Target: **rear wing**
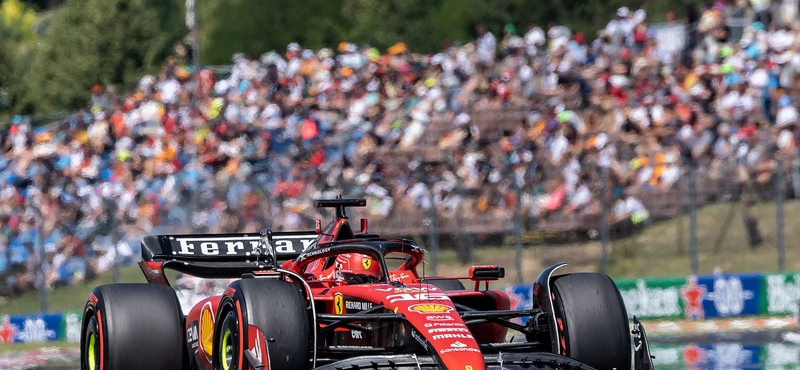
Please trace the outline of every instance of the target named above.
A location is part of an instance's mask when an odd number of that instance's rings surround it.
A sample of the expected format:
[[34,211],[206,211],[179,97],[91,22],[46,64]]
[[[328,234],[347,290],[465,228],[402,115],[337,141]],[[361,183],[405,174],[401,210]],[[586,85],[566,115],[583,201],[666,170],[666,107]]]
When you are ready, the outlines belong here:
[[[144,237],[141,244],[143,262],[151,262],[162,260],[196,262],[241,262],[255,258],[255,251],[259,244],[260,239],[259,232],[253,233],[227,234],[162,235],[153,235]],[[319,236],[314,230],[306,232],[273,232],[273,243],[278,261],[283,261],[296,258],[304,251],[314,246]]]

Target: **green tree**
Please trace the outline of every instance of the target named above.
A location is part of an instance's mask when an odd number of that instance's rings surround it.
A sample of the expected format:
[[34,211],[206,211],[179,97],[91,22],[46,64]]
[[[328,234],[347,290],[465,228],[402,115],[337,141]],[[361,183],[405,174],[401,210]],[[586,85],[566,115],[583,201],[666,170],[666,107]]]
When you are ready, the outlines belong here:
[[574,31],[583,31],[590,40],[597,31],[605,26],[619,7],[628,5],[632,10],[643,7],[648,11],[651,20],[660,21],[666,11],[682,7],[684,2],[658,2],[642,0],[555,0],[544,2],[525,0],[308,0],[304,1],[282,0],[198,0],[201,50],[201,62],[208,64],[229,64],[233,54],[239,52],[254,56],[272,50],[282,52],[288,43],[295,42],[309,48],[334,47],[341,41],[353,42],[359,45],[370,44],[384,50],[397,42],[405,42],[412,51],[430,53],[440,51],[442,40],[467,42],[475,37],[475,26],[483,23],[500,39],[505,24],[514,24],[521,35],[528,23],[536,23],[545,28],[552,24],[563,24]]
[[90,95],[90,87],[95,84],[130,84],[144,74],[157,72],[165,57],[173,51],[172,46],[186,32],[185,27],[175,26],[177,15],[166,15],[162,12],[178,9],[174,0],[160,2],[153,0],[68,0],[59,11],[48,28],[42,44],[34,55],[24,98],[15,110],[25,113],[72,109],[85,105]]
[[304,46],[316,49],[337,44],[342,40],[343,30],[347,28],[348,21],[341,16],[342,0],[308,0],[304,1],[284,0],[265,1],[261,0],[204,0],[198,2],[199,18],[199,25],[201,32],[200,59],[205,64],[229,64],[234,53],[244,53],[256,57],[273,49],[282,53],[290,42],[297,42]]
[[19,0],[4,0],[0,6],[0,55],[0,112],[10,111],[23,93],[23,89],[21,76],[24,76],[30,61],[31,51],[35,46],[38,39],[35,27],[38,21],[34,11]]
[[441,43],[442,38],[435,27],[432,17],[433,12],[442,2],[438,0],[345,0],[342,11],[346,18],[352,20],[352,26],[345,36],[348,41],[355,42],[359,44],[366,43],[384,49],[398,42],[405,42],[413,51],[431,52],[441,48]]

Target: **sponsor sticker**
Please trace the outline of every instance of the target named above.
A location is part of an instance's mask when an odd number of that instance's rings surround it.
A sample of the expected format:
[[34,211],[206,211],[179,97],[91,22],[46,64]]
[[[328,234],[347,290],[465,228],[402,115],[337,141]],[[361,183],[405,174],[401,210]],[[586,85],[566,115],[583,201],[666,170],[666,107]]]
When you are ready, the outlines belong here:
[[[462,323],[455,322],[449,323],[451,322],[436,322],[434,323],[426,323],[423,325],[427,328],[436,327],[466,327],[466,325]],[[431,315],[427,317],[430,319]]]
[[[260,236],[237,236],[235,237],[200,237],[174,238],[178,245],[172,244],[174,253],[181,255],[200,256],[233,255],[249,255],[255,253],[260,244]],[[276,253],[282,254],[289,253],[297,253],[298,250],[303,251],[309,249],[316,239],[316,235],[276,235],[273,241]]]
[[461,348],[450,348],[442,349],[438,352],[441,354],[444,354],[452,352],[475,352],[480,353],[480,350],[476,348],[468,347],[465,347]]
[[318,249],[307,252],[304,253],[304,257],[308,258],[311,257],[312,257],[329,252],[332,249],[330,248],[320,248],[322,249]]
[[343,297],[341,293],[337,293],[334,297],[334,308],[335,314],[342,314],[344,311],[344,301]]
[[382,292],[407,293],[422,293],[430,291],[435,291],[439,288],[433,287],[427,288],[428,287],[416,288],[405,287],[401,288],[392,287],[386,288],[380,288],[374,290]]
[[441,293],[418,293],[414,294],[410,293],[402,293],[386,296],[390,303],[394,303],[400,301],[417,301],[440,300],[445,301],[449,299],[445,294]]
[[429,321],[452,321],[454,320],[451,316],[445,315],[427,315],[426,318]]
[[229,287],[225,289],[224,295],[228,296],[233,297],[235,293],[236,292],[234,288],[230,287]]
[[409,311],[411,311],[426,314],[436,314],[447,313],[451,312],[453,308],[445,305],[437,304],[416,304],[409,307]]
[[364,269],[369,270],[369,269],[371,265],[371,260],[366,258],[362,259],[362,264],[364,268]]
[[[428,333],[438,333],[455,332],[459,332],[470,333],[470,330],[466,328],[450,327],[446,327],[444,328],[436,328],[430,329],[429,328]],[[428,325],[430,324],[426,324],[426,326]]]
[[192,348],[196,348],[198,345],[198,331],[197,324],[198,323],[194,322],[188,327],[187,332],[187,340],[190,344]]
[[411,275],[404,272],[399,274],[394,273],[390,273],[389,279],[393,282],[401,282],[412,277]]
[[467,334],[463,334],[455,333],[453,334],[449,333],[447,334],[443,334],[433,335],[431,340],[452,339],[458,338],[463,339],[474,339],[473,335]]
[[372,308],[373,304],[372,302],[360,301],[346,301],[345,304],[345,308],[348,309],[356,310],[361,311],[366,310]]
[[211,302],[206,302],[203,306],[200,319],[200,342],[201,348],[207,355],[211,355],[211,349],[213,345],[213,330],[215,319]]

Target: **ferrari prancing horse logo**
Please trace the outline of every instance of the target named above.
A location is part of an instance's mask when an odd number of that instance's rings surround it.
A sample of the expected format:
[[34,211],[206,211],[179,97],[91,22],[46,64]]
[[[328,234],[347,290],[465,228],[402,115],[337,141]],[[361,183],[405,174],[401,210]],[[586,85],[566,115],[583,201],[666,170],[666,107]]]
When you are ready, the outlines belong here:
[[366,270],[370,270],[369,269],[371,265],[371,260],[369,259],[364,258],[362,261],[363,266]]
[[342,314],[344,310],[344,306],[343,297],[341,294],[338,294],[334,296],[334,308],[335,314]]

